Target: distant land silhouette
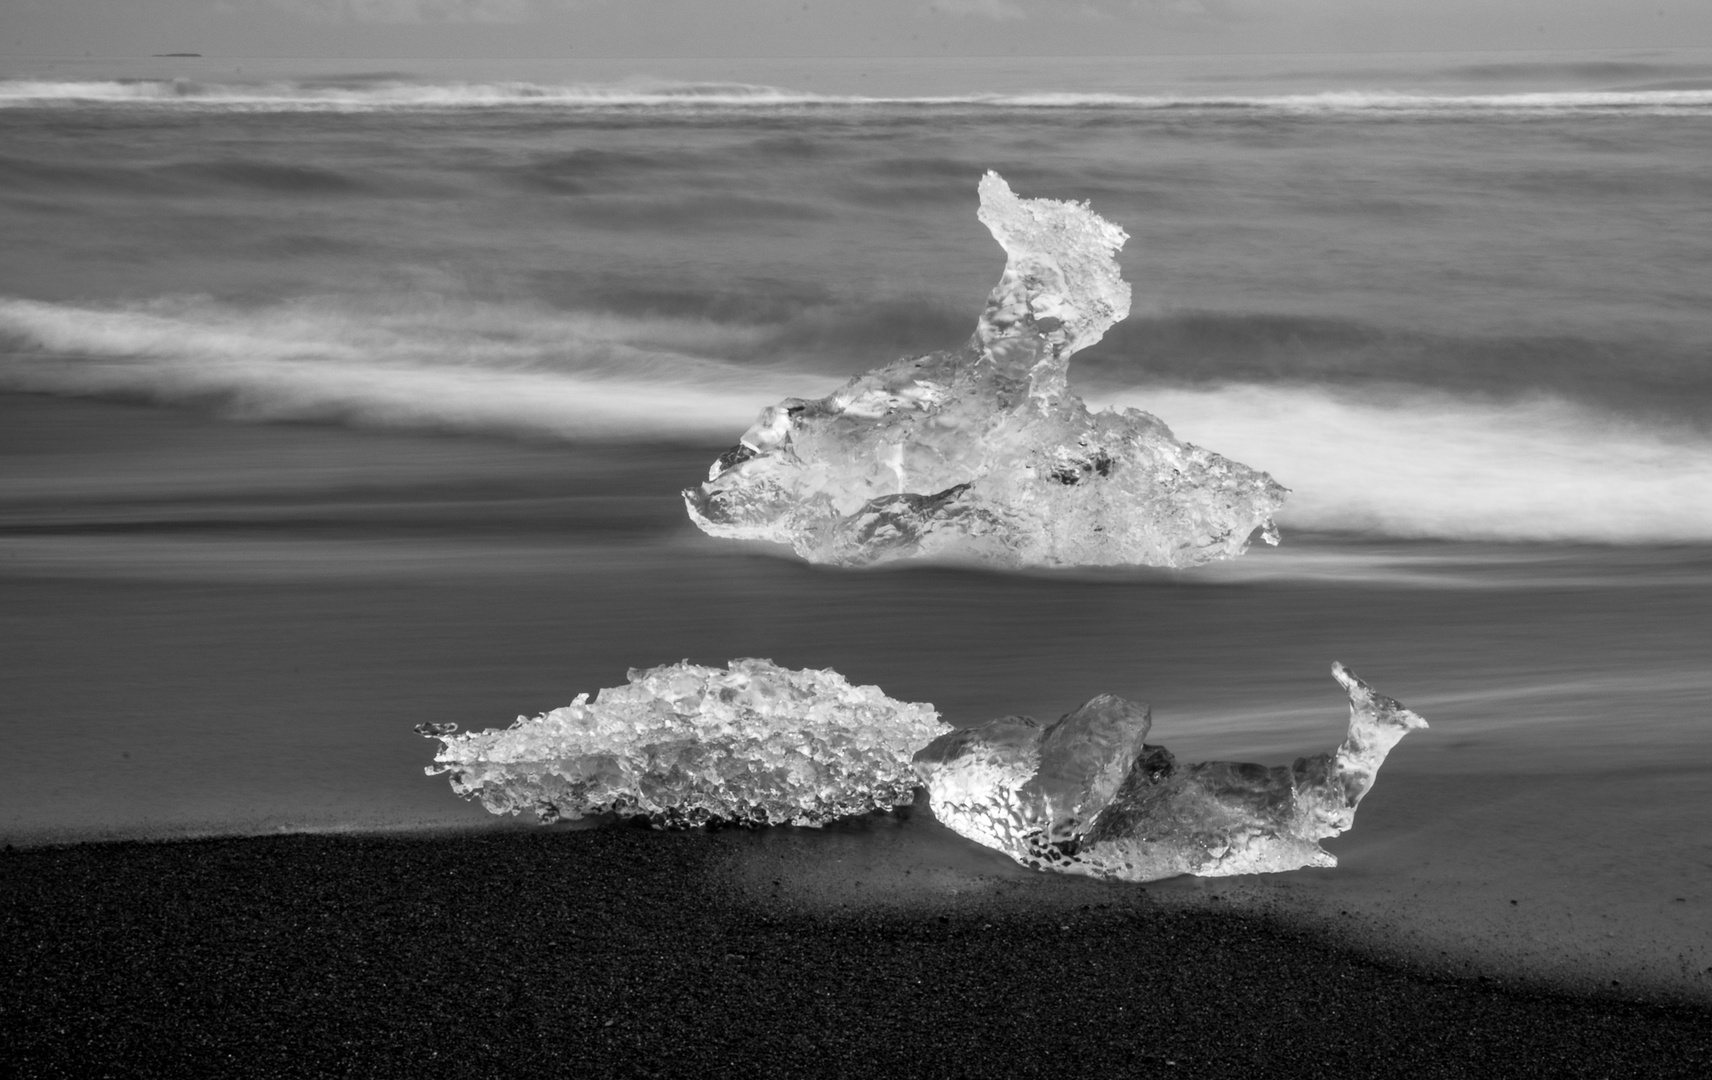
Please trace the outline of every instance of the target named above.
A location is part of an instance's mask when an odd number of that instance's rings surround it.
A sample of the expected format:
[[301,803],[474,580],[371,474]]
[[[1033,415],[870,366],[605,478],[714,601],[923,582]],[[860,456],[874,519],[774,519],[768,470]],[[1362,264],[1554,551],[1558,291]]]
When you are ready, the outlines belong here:
[[159,58],[200,58],[202,54],[195,52],[171,52],[160,54],[152,54],[152,57]]

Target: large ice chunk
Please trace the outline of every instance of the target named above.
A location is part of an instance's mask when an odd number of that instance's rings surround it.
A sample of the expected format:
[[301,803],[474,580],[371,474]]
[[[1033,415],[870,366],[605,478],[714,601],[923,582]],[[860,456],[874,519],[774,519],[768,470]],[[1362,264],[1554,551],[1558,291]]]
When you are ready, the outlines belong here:
[[1336,859],[1317,842],[1350,829],[1356,808],[1390,749],[1409,731],[1427,726],[1421,717],[1376,692],[1339,663],[1332,674],[1348,691],[1352,710],[1347,738],[1337,750],[1276,767],[1220,762],[1179,765],[1167,749],[1143,743],[1152,722],[1148,707],[1103,694],[1045,728],[1029,717],[1008,717],[942,735],[916,754],[915,764],[936,817],[958,833],[1006,853],[1028,866],[1142,882],[1182,874],[1218,876],[1336,865]]
[[916,783],[910,756],[947,728],[930,704],[895,701],[873,686],[853,686],[834,670],[788,670],[762,659],[731,660],[727,670],[682,663],[628,672],[629,685],[601,690],[592,703],[584,693],[571,704],[532,719],[521,717],[509,728],[452,735],[455,725],[422,725],[416,730],[443,743],[428,774],[450,773],[453,790],[499,815],[532,809],[543,823],[611,812],[650,817],[660,825],[696,825],[715,819],[738,823],[817,825],[827,820],[912,802]]
[[1008,254],[1007,264],[969,343],[959,350],[906,358],[856,377],[823,400],[790,399],[766,409],[737,445],[713,463],[707,483],[684,492],[689,516],[714,536],[784,543],[812,562],[859,565],[920,556],[982,562],[1005,567],[1132,564],[1183,567],[1241,554],[1257,527],[1268,542],[1277,542],[1270,518],[1288,494],[1271,476],[1176,439],[1160,419],[1134,409],[1093,413],[1068,388],[1068,359],[1129,313],[1130,292],[1114,257],[1128,235],[1081,203],[1017,197],[995,172],[981,180],[979,216]]

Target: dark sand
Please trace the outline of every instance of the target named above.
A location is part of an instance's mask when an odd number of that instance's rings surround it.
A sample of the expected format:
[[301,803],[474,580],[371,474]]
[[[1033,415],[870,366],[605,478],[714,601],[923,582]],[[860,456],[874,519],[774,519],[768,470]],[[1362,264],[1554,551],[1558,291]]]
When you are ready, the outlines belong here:
[[[1329,934],[1183,897],[1169,886],[1124,887],[1017,871],[990,888],[925,887],[884,896],[819,871],[867,841],[788,830],[676,835],[618,826],[590,831],[505,830],[430,838],[310,835],[6,850],[0,857],[3,1052],[16,1076],[986,1076],[1712,1076],[1712,1009],[1679,1003],[1570,996],[1492,976],[1451,977],[1338,943]],[[832,892],[799,886],[817,874]]]

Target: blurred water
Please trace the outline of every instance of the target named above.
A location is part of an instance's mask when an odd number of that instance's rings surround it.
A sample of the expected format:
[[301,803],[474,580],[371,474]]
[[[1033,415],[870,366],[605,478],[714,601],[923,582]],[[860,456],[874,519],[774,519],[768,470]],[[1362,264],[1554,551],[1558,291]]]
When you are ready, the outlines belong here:
[[1300,58],[1238,76],[1209,62],[1079,66],[954,64],[931,75],[897,63],[867,71],[891,96],[854,96],[861,64],[829,64],[811,87],[789,63],[750,73],[780,86],[734,85],[692,64],[627,82],[600,65],[557,72],[523,65],[478,83],[403,73],[205,72],[187,85],[123,70],[133,81],[61,81],[80,72],[0,72],[0,232],[13,256],[0,262],[0,388],[214,407],[234,416],[527,437],[730,440],[763,401],[820,393],[877,359],[959,343],[1002,260],[972,212],[974,178],[998,167],[1022,193],[1082,197],[1133,234],[1123,256],[1137,311],[1076,363],[1073,381],[1094,402],[1155,410],[1190,438],[1263,465],[1296,491],[1285,526],[1437,538],[1676,542],[1712,540],[1712,353],[1712,203],[1704,140],[1712,91],[1643,89],[1703,77],[1712,59],[1690,52],[1643,58],[1442,58],[1316,66]]
[[[1336,744],[1345,716],[1327,666],[1337,658],[1433,723],[1396,750],[1331,871],[1217,885],[1228,893],[1361,919],[1377,940],[1583,980],[1614,978],[1702,994],[1712,978],[1712,742],[1706,735],[1712,571],[1712,330],[1708,56],[1193,60],[1076,65],[785,64],[376,69],[174,62],[15,65],[0,76],[0,395],[0,706],[8,748],[0,831],[10,842],[291,828],[496,827],[429,777],[416,722],[500,725],[623,680],[626,667],[751,655],[836,670],[969,723],[1016,711],[1051,718],[1102,691],[1152,702],[1156,739],[1182,757],[1281,761]],[[1294,490],[1282,547],[1201,571],[1003,575],[925,566],[850,575],[706,538],[687,525],[677,496],[770,400],[825,392],[855,369],[963,339],[1003,260],[973,216],[973,180],[993,166],[1025,194],[1086,198],[1134,236],[1123,256],[1138,310],[1072,369],[1090,400],[1153,409],[1184,436],[1270,470]],[[843,838],[885,864],[892,833]],[[948,843],[904,827],[899,842]]]
[[[1706,627],[1712,614],[1712,553],[1704,548],[1472,545],[1305,535],[1208,571],[1006,575],[928,566],[852,575],[714,541],[688,528],[672,488],[718,446],[548,445],[228,423],[170,409],[0,396],[6,431],[33,451],[10,453],[0,554],[0,699],[6,703],[9,775],[0,792],[0,829],[11,842],[236,831],[503,826],[421,773],[434,747],[410,731],[417,722],[496,727],[622,680],[627,667],[761,655],[793,667],[831,667],[904,699],[933,701],[953,723],[1019,712],[1050,718],[1103,691],[1153,703],[1154,737],[1185,759],[1284,761],[1337,744],[1347,717],[1327,665],[1339,658],[1433,723],[1395,750],[1353,833],[1332,843],[1340,869],[1212,886],[1229,896],[1323,913],[1354,910],[1383,944],[1567,978],[1701,992],[1712,957],[1704,909],[1712,899]],[[873,888],[924,861],[964,865],[937,834],[871,835],[858,864]],[[797,861],[805,888],[830,872],[809,847]]]

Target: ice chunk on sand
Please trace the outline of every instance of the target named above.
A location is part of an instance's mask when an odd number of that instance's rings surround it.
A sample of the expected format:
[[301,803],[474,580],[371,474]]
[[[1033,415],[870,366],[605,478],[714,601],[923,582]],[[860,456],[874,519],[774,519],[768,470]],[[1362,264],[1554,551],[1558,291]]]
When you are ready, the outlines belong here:
[[1337,750],[1276,767],[1220,762],[1180,765],[1165,748],[1143,743],[1152,721],[1148,707],[1103,694],[1047,727],[1028,717],[1008,717],[942,735],[916,754],[915,765],[939,820],[962,835],[1008,854],[1028,866],[1142,882],[1182,874],[1218,876],[1336,865],[1336,859],[1317,842],[1350,829],[1356,808],[1390,749],[1409,731],[1427,727],[1423,718],[1376,692],[1339,663],[1332,674],[1349,692],[1351,715],[1348,736]]
[[694,825],[717,819],[733,822],[807,825],[911,802],[916,785],[911,754],[948,728],[930,704],[897,702],[873,686],[853,686],[833,670],[788,670],[761,659],[738,659],[725,670],[682,663],[628,672],[629,685],[603,690],[531,720],[521,716],[510,728],[452,735],[452,725],[419,725],[418,731],[443,743],[428,774],[450,773],[453,790],[499,815],[532,809],[543,823],[611,812],[650,816],[660,825]]
[[766,409],[737,445],[713,463],[707,483],[684,492],[689,516],[714,536],[784,543],[812,562],[861,565],[913,557],[949,558],[1008,567],[1133,564],[1184,567],[1241,554],[1257,527],[1275,544],[1271,518],[1288,492],[1268,475],[1177,439],[1160,419],[1134,409],[1093,413],[1068,388],[1068,359],[1128,314],[1130,295],[1114,257],[1128,235],[1078,202],[1018,198],[995,172],[981,180],[979,216],[1008,254],[1007,264],[969,343],[960,350],[906,358],[856,377],[823,400],[790,399]]

